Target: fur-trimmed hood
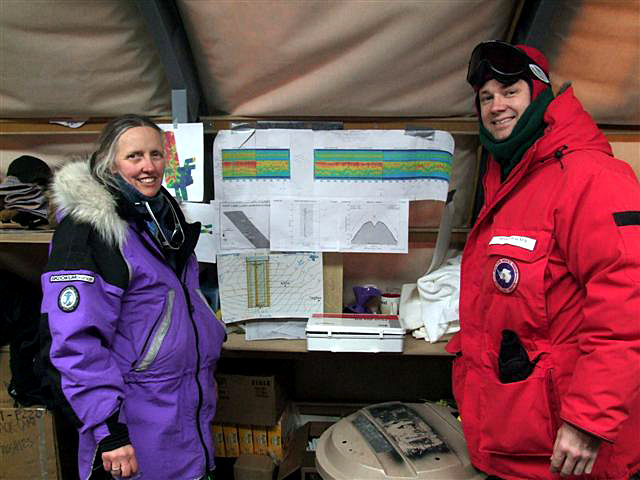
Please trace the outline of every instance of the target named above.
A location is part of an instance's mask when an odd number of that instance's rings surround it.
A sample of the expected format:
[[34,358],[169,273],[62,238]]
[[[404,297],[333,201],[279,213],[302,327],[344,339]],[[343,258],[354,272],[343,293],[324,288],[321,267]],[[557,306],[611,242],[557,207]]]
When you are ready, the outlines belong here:
[[56,172],[51,187],[52,202],[59,220],[68,215],[75,221],[90,224],[107,243],[121,247],[125,239],[128,224],[117,212],[117,199],[99,182],[90,173],[88,161],[69,163]]

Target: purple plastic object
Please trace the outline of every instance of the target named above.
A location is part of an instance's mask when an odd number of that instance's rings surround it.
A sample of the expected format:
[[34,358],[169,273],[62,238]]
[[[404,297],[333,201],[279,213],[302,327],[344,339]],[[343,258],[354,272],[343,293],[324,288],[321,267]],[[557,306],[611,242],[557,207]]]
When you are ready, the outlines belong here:
[[367,303],[373,298],[381,296],[381,291],[377,288],[373,286],[354,286],[353,289],[356,299],[356,303],[352,305],[346,307],[347,310],[356,313],[370,313],[366,307]]

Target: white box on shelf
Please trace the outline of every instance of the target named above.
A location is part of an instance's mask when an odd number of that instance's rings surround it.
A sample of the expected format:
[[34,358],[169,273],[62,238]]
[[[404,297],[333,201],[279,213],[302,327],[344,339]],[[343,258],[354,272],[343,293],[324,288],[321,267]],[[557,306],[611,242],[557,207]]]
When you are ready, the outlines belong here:
[[307,351],[354,352],[402,352],[405,330],[401,326],[397,315],[355,314],[326,314],[318,313],[311,316],[306,325]]

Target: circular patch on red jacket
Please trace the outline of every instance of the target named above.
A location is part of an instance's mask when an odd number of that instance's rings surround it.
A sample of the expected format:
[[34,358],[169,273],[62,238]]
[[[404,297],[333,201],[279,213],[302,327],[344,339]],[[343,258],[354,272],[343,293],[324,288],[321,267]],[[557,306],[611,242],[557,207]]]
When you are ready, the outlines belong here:
[[510,293],[514,291],[517,286],[519,279],[519,271],[516,263],[509,259],[501,258],[495,263],[493,270],[493,280],[498,290],[504,293]]

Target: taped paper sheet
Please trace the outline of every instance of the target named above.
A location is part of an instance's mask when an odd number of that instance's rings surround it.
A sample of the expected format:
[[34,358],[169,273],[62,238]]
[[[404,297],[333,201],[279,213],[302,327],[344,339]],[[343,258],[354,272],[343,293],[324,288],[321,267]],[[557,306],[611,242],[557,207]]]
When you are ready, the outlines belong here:
[[392,200],[388,201],[372,199],[308,199],[272,199],[271,204],[270,221],[271,243],[272,250],[281,251],[321,251],[403,253],[408,253],[408,200]]
[[216,256],[219,251],[219,244],[220,228],[218,220],[218,205],[214,203],[210,204],[202,203],[192,203],[186,202],[181,204],[181,208],[190,223],[198,221],[201,223],[201,230],[199,238],[195,248],[195,253],[198,261],[205,263],[216,263]]
[[259,318],[306,318],[312,314],[323,311],[323,280],[322,257],[321,253],[283,253],[253,254],[230,254],[218,255],[217,259],[222,319],[226,323]]
[[337,197],[422,200],[446,200],[454,149],[453,137],[445,131],[407,132],[400,130],[340,130],[322,131],[289,129],[221,130],[216,136],[213,147],[214,173],[214,186],[217,200],[233,200],[270,199],[276,197]]
[[203,123],[186,123],[182,124],[158,124],[164,132],[164,149],[166,164],[163,185],[175,198],[181,201],[201,202],[204,197],[204,156]]

